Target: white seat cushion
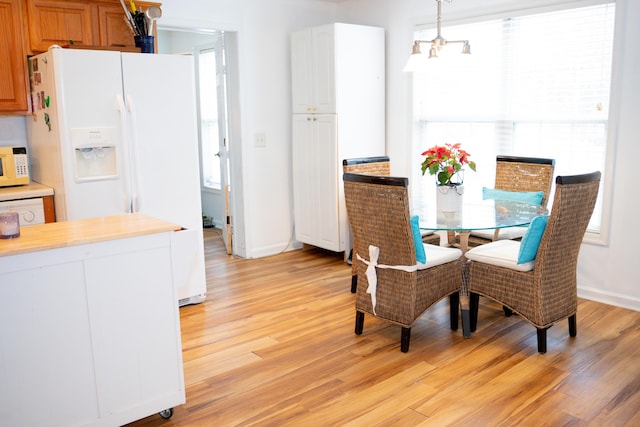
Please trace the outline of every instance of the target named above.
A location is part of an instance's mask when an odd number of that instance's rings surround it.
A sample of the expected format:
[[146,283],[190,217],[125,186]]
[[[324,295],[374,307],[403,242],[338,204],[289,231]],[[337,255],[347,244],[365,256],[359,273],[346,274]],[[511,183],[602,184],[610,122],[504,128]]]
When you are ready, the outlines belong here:
[[[527,227],[517,226],[519,227],[513,227],[503,228],[499,230],[498,240],[522,238],[527,230]],[[490,240],[493,240],[494,234],[495,229],[489,229],[487,230],[473,230],[470,235],[480,237]]]
[[439,265],[459,259],[462,255],[462,250],[455,248],[450,248],[428,244],[423,244],[426,255],[427,264],[417,263],[419,271],[428,268]]
[[[518,271],[531,271],[534,267],[536,261],[531,261],[521,264],[517,264],[520,247],[520,242],[511,240],[500,240],[475,247],[468,251],[465,255],[467,259],[478,262],[494,265],[511,269]],[[427,254],[427,260],[429,259]]]

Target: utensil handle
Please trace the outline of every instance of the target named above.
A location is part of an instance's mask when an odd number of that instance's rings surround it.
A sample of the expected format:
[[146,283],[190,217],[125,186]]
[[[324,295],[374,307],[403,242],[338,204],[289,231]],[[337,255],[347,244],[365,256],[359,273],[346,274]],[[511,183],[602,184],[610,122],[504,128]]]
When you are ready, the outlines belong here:
[[137,28],[132,16],[125,4],[124,0],[120,0],[120,2],[124,11],[126,19],[128,20],[135,33],[138,35],[142,35],[137,31]]

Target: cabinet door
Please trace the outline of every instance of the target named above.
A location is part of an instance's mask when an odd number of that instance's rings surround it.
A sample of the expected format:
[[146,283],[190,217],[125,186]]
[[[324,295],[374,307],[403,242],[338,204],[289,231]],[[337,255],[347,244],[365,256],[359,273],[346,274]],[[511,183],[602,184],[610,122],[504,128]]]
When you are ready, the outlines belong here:
[[23,36],[19,0],[0,0],[0,58],[3,58],[0,62],[0,112],[24,112],[28,110],[26,54]]
[[316,202],[314,189],[317,181],[316,172],[318,165],[315,157],[313,115],[296,114],[293,118],[292,134],[293,184],[295,234],[296,240],[309,244],[315,244],[316,238],[315,218],[317,213],[315,207]]
[[99,24],[100,28],[99,41],[100,46],[112,48],[131,48],[135,49],[134,35],[124,20],[125,17],[123,9],[119,4],[115,5],[110,5],[100,4],[98,8]]
[[292,101],[292,109],[294,114],[301,113],[313,113],[313,92],[312,87],[313,83],[312,78],[312,55],[311,30],[302,30],[292,34],[291,39]]
[[[171,272],[171,250],[167,243],[165,247],[153,247],[158,239],[168,242],[169,236],[151,235],[129,240],[129,247],[136,250],[129,252],[123,249],[124,243],[116,242],[112,245],[117,248],[112,255],[85,260],[85,271],[90,322],[94,353],[95,375],[99,400],[99,410],[101,414],[114,414],[134,408],[156,404],[167,397],[184,393],[178,312]],[[165,409],[160,406],[157,411]],[[149,248],[141,248],[148,244]]]
[[313,55],[313,84],[315,113],[329,114],[336,113],[335,61],[335,32],[333,24],[324,26],[318,27],[312,29]]
[[328,114],[314,116],[314,156],[315,161],[316,186],[315,190],[317,203],[316,209],[318,213],[317,218],[317,246],[334,251],[340,251],[344,250],[340,237],[339,208],[338,167],[340,163],[337,153],[337,116]]
[[334,25],[327,25],[292,33],[291,40],[292,84],[292,108],[294,114],[301,113],[332,114],[336,112],[335,84],[335,52]]
[[344,250],[340,235],[339,215],[338,211],[339,203],[337,144],[336,137],[336,115],[294,115],[293,126],[293,157],[294,215],[296,234],[296,239],[302,242],[335,251]]
[[91,11],[92,6],[87,2],[58,1],[53,0],[27,0],[27,4],[29,20],[31,49],[35,52],[44,52],[53,44],[64,46],[72,44],[90,46],[96,45],[92,35],[92,25],[95,25]]
[[[44,265],[0,274],[0,380],[0,413],[2,417],[2,425],[10,426],[27,425],[54,426],[85,425],[98,419],[99,415],[94,372],[92,344],[83,265],[81,261],[71,261],[67,258],[58,265]],[[42,252],[23,256],[40,256]]]
[[[112,4],[104,3],[98,4],[97,9],[99,28],[99,46],[109,48],[116,50],[139,51],[139,48],[135,46],[134,38],[134,34],[125,21],[125,17],[122,6],[118,1]],[[135,2],[137,9],[145,12],[147,8],[152,5],[160,6],[160,3],[139,2]],[[156,33],[156,26],[154,26],[154,36]]]

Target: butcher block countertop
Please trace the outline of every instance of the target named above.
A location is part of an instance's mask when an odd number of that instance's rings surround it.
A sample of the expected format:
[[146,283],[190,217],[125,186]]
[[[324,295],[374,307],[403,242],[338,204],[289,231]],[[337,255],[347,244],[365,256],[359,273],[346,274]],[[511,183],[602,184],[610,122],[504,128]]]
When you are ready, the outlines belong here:
[[30,226],[20,227],[20,236],[12,239],[0,239],[0,257],[16,255],[39,251],[100,242],[117,239],[127,238],[163,232],[180,230],[181,226],[162,220],[141,214],[123,214],[119,215],[79,220],[59,222]]

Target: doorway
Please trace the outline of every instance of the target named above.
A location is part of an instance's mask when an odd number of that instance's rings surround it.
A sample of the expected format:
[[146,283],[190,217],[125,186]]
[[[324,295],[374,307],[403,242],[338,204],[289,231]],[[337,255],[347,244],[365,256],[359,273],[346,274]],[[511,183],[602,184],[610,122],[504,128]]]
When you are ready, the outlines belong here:
[[232,224],[229,205],[230,199],[229,154],[229,139],[227,121],[227,107],[228,83],[227,78],[226,55],[223,32],[218,32],[213,35],[213,41],[194,47],[193,54],[195,59],[196,77],[198,98],[201,175],[201,190],[204,227],[215,226],[222,230],[222,239],[228,254],[232,254]]
[[196,32],[185,29],[158,29],[158,53],[193,54],[196,73],[199,147],[200,159],[203,226],[213,226],[222,230],[221,234],[228,254],[242,255],[244,249],[243,226],[237,206],[240,199],[236,195],[233,176],[240,177],[239,166],[234,169],[233,154],[239,147],[234,147],[234,142],[239,134],[238,118],[233,116],[239,111],[234,106],[237,102],[237,96],[233,86],[233,74],[237,75],[235,33],[220,31]]

